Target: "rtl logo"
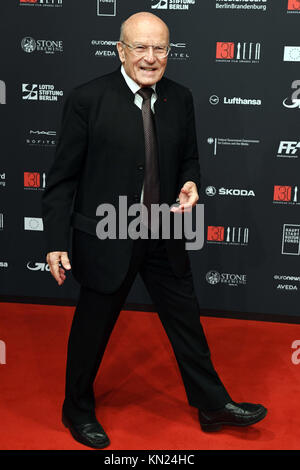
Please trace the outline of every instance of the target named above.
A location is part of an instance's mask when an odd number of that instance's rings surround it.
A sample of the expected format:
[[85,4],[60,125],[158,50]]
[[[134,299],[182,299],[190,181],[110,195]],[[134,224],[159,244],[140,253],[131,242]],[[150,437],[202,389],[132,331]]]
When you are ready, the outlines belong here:
[[288,0],[288,10],[300,10],[300,0]]

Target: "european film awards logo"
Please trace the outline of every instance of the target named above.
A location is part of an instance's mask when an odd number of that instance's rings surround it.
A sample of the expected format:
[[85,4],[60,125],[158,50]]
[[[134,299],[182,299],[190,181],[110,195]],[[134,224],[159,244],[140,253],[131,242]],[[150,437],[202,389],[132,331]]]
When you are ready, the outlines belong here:
[[216,47],[216,62],[221,62],[244,63],[258,63],[260,59],[261,53],[261,44],[253,42],[217,42]]
[[116,16],[116,7],[117,9],[116,1],[118,0],[97,0],[97,15],[100,16]]
[[273,199],[273,203],[276,204],[282,204],[299,205],[299,203],[300,205],[298,192],[299,192],[298,186],[282,185],[275,185],[274,188]]
[[300,13],[300,0],[288,0],[288,12],[295,13]]

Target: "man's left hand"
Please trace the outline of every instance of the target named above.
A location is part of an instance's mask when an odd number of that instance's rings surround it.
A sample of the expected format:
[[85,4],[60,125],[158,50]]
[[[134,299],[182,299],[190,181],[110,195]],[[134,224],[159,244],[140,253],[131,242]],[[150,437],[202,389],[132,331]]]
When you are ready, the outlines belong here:
[[179,206],[177,207],[172,207],[171,211],[177,213],[187,212],[191,212],[192,208],[197,202],[199,199],[199,197],[196,184],[191,181],[187,181],[183,186],[179,194]]

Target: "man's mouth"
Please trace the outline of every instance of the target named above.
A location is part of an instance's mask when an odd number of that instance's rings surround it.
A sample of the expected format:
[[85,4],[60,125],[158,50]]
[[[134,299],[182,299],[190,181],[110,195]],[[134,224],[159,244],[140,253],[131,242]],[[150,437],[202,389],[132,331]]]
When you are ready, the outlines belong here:
[[150,67],[139,67],[142,69],[140,70],[147,71],[151,72],[156,70],[156,68]]

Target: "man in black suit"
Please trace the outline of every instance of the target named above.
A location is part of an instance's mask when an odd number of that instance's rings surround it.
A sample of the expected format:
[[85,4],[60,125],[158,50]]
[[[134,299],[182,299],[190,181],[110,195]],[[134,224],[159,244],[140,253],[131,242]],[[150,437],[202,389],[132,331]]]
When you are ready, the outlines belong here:
[[122,65],[117,71],[93,80],[74,89],[69,96],[64,108],[61,130],[54,163],[49,173],[47,187],[43,197],[43,213],[47,243],[47,262],[58,285],[62,285],[71,266],[68,255],[70,226],[73,227],[72,250],[72,271],[81,286],[80,294],[69,337],[63,421],[75,439],[88,446],[99,448],[109,445],[109,438],[96,418],[93,385],[106,345],[134,279],[139,272],[152,298],[175,353],[190,405],[198,408],[201,427],[207,431],[217,430],[225,424],[243,426],[259,422],[267,413],[262,405],[233,403],[211,363],[209,350],[199,317],[199,307],[194,291],[191,269],[184,238],[176,240],[173,229],[168,240],[163,238],[161,229],[162,221],[143,219],[144,226],[157,222],[159,238],[153,238],[152,224],[148,226],[148,238],[123,237],[99,239],[97,228],[97,207],[104,203],[114,206],[118,217],[123,210],[118,208],[119,196],[126,196],[128,204],[141,203],[148,209],[155,204],[173,205],[179,199],[179,207],[170,209],[173,222],[177,212],[186,212],[197,203],[200,177],[192,95],[188,89],[164,77],[169,49],[169,32],[165,23],[154,14],[143,12],[131,16],[123,23],[117,48]]

